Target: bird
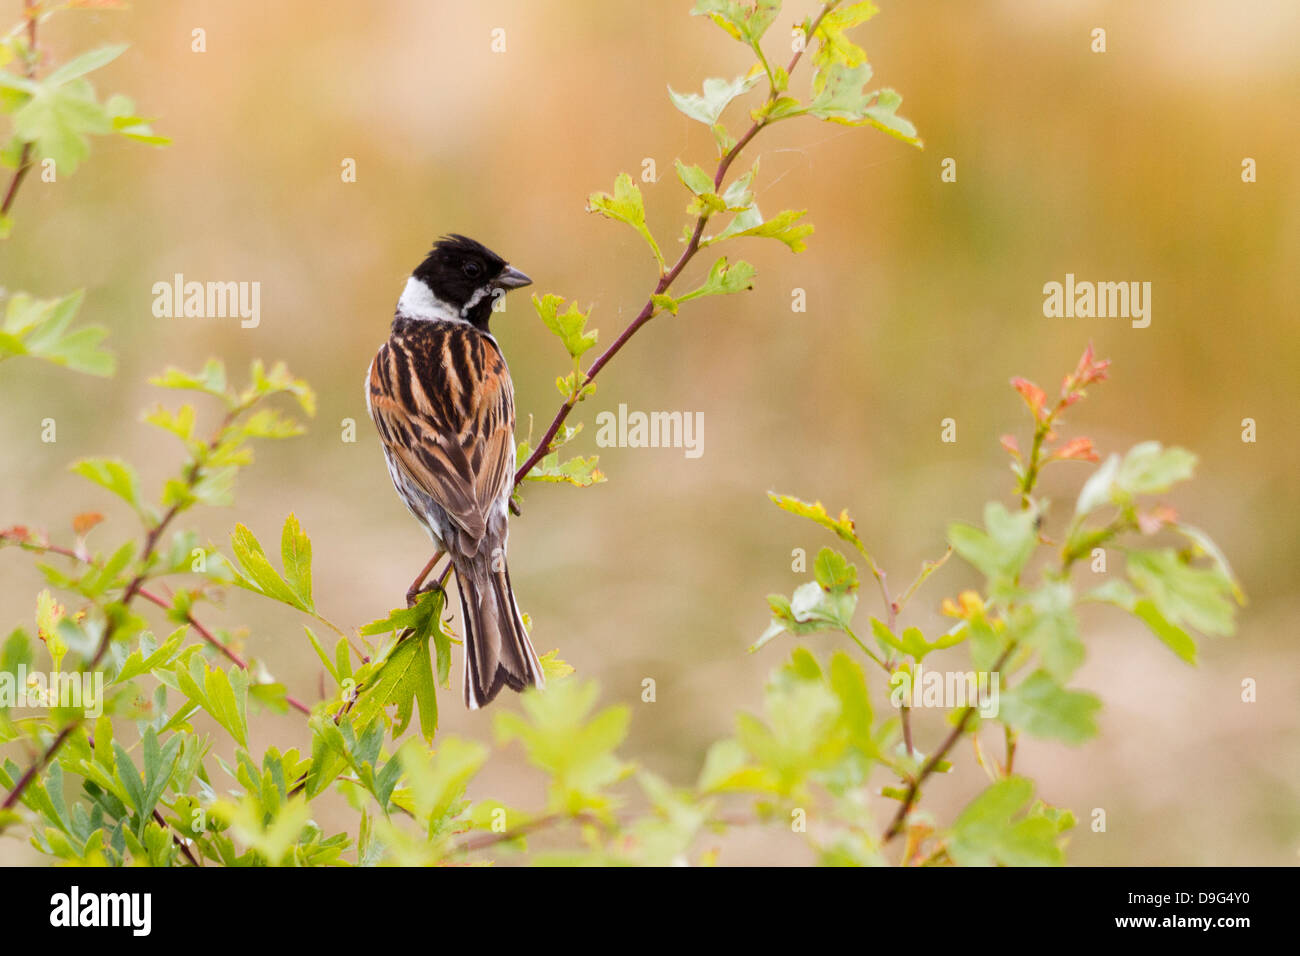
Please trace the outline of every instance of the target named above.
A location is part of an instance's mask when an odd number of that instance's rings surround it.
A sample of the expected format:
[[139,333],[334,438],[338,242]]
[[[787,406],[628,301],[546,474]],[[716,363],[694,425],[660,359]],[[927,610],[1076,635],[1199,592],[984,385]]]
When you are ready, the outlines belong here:
[[506,559],[509,507],[514,484],[515,461],[513,384],[502,351],[489,326],[495,302],[507,292],[531,284],[532,279],[482,244],[461,234],[444,235],[409,276],[397,302],[389,337],[371,361],[366,384],[367,407],[379,434],[391,481],[401,499],[432,540],[437,552],[407,592],[408,607],[418,599],[424,578],[445,552],[454,571],[461,605],[464,653],[463,690],[466,706],[473,711],[488,705],[505,686],[516,692],[544,685],[543,672],[515,599]]

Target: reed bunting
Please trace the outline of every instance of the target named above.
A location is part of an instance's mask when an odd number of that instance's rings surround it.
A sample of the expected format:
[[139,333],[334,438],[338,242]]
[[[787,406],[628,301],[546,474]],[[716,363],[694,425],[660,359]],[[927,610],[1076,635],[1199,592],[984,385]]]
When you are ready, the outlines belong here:
[[[400,497],[432,538],[437,551],[424,573],[446,552],[455,571],[462,611],[465,658],[463,688],[467,707],[475,710],[491,702],[504,686],[516,691],[543,684],[542,669],[525,630],[513,593],[506,561],[508,508],[514,484],[515,457],[513,388],[505,360],[488,326],[495,300],[509,290],[528,285],[532,280],[481,244],[458,234],[442,238],[408,279],[397,304],[390,337],[371,362],[367,387],[368,408],[380,435],[391,479]],[[408,604],[419,595],[423,573],[408,591]]]

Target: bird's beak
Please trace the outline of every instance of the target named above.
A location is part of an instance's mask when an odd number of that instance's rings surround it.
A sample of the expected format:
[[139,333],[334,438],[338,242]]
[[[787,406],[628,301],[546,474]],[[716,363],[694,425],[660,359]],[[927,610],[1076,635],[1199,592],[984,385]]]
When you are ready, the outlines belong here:
[[522,287],[531,284],[532,280],[524,273],[508,265],[503,272],[498,276],[494,283],[497,286],[508,290]]

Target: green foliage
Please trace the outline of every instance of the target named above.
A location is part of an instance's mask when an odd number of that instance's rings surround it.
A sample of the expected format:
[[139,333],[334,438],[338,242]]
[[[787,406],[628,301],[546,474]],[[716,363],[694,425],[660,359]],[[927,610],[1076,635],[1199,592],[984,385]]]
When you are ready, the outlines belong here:
[[[888,620],[869,618],[881,655],[874,654],[854,632],[858,571],[842,553],[824,547],[815,560],[812,580],[798,586],[791,597],[768,596],[773,620],[751,651],[781,635],[844,634],[884,672],[904,730],[915,706],[948,707],[951,735],[928,759],[910,743],[879,758],[899,779],[879,792],[902,802],[883,840],[907,833],[903,863],[1040,865],[1062,863],[1063,834],[1073,825],[1073,816],[1032,801],[1033,784],[1013,774],[1015,747],[1019,733],[1075,745],[1097,735],[1098,696],[1068,685],[1087,653],[1076,608],[1083,601],[1110,603],[1131,613],[1184,660],[1194,663],[1196,645],[1190,631],[1223,637],[1235,629],[1235,605],[1245,599],[1223,555],[1203,531],[1179,524],[1171,507],[1145,499],[1191,477],[1194,455],[1150,441],[1106,460],[1086,479],[1058,552],[1052,555],[1049,502],[1036,496],[1036,480],[1044,466],[1059,461],[1099,462],[1090,439],[1078,438],[1054,445],[1064,410],[1082,398],[1086,387],[1104,380],[1109,363],[1095,360],[1089,347],[1052,405],[1043,389],[1021,378],[1011,381],[1033,416],[1033,442],[1026,456],[1012,436],[1003,437],[1017,481],[1015,509],[995,500],[985,506],[983,526],[954,521],[947,530],[951,550],[984,578],[984,592],[966,591],[942,602],[944,612],[957,620],[952,628],[928,641],[920,628],[895,626],[907,603],[943,561],[927,562],[914,584],[898,598],[892,594],[845,511],[835,518],[823,505],[775,494],[769,496],[781,509],[810,520],[852,544],[880,586]],[[978,747],[981,764],[996,782],[961,814],[950,829],[935,831],[917,807],[923,781],[948,767],[944,758],[961,735],[1000,721],[1007,748],[1005,762],[994,762]],[[930,701],[906,690],[929,655],[967,644],[973,670],[947,673],[973,677],[974,699]],[[1126,580],[1114,576],[1083,594],[1070,581],[1075,563],[1108,545],[1123,549]],[[1192,545],[1184,550],[1130,546],[1128,540],[1148,538],[1166,531],[1176,532]],[[877,848],[837,844],[827,851],[827,862],[869,861]],[[798,703],[804,718],[814,721],[825,706],[810,693]],[[740,776],[745,768],[725,749],[712,762]],[[772,751],[771,738],[750,725],[747,735]],[[927,661],[926,671],[933,676],[940,666]]]
[[40,300],[22,292],[11,294],[6,304],[3,328],[0,332],[0,360],[27,354],[84,373],[106,376],[114,373],[115,357],[109,352],[100,348],[100,344],[107,335],[107,330],[101,326],[84,326],[69,331],[69,326],[84,301],[84,294],[81,290],[56,299]]
[[[909,602],[948,556],[926,563],[909,589],[895,594],[847,514],[789,496],[769,495],[778,508],[829,531],[846,547],[819,549],[808,581],[769,599],[770,625],[750,649],[757,652],[784,636],[813,645],[848,637],[850,650],[794,647],[773,672],[755,709],[736,715],[731,735],[710,745],[694,783],[675,786],[624,756],[632,713],[624,701],[600,707],[598,689],[552,651],[540,657],[548,686],[494,712],[496,746],[438,734],[438,690],[449,686],[454,636],[439,583],[384,617],[345,631],[326,617],[313,581],[313,542],[293,512],[281,526],[279,564],[249,527],[235,521],[227,557],[179,523],[196,508],[233,504],[237,474],[252,463],[255,441],[290,439],[305,428],[283,405],[314,415],[315,394],[282,364],[253,363],[247,384],[237,388],[217,359],[195,373],[169,367],[152,384],[194,394],[196,403],[148,409],[142,421],[180,444],[177,467],[153,497],[129,462],[110,457],[82,459],[72,470],[133,509],[140,533],[92,547],[102,515],[84,511],[73,517],[71,543],[22,526],[0,531],[0,543],[37,555],[46,584],[23,614],[36,622],[35,638],[16,627],[0,647],[0,675],[50,665],[70,678],[104,678],[87,700],[55,699],[35,716],[0,707],[0,741],[33,762],[0,761],[0,830],[23,828],[36,851],[72,865],[354,866],[467,863],[523,852],[535,863],[596,865],[712,863],[707,839],[737,822],[792,830],[823,864],[1059,865],[1074,816],[1043,803],[1012,765],[1019,733],[1074,745],[1096,734],[1097,697],[1070,684],[1088,648],[1076,611],[1081,601],[1110,604],[1133,616],[1184,660],[1195,660],[1195,634],[1228,635],[1243,593],[1223,555],[1206,534],[1151,499],[1190,477],[1195,457],[1151,442],[1099,464],[1054,545],[1048,503],[1035,494],[1041,468],[1059,461],[1098,462],[1087,438],[1053,446],[1062,413],[1106,373],[1088,350],[1053,405],[1033,382],[1013,380],[1034,421],[1029,453],[1004,438],[1016,480],[1012,504],[989,502],[980,525],[955,521],[947,533],[952,549],[985,583],[942,603],[954,625],[931,635],[901,619]],[[716,172],[679,160],[676,174],[690,196],[684,250],[671,266],[648,227],[643,196],[626,173],[588,208],[632,227],[648,243],[660,269],[643,309],[618,344],[650,319],[699,298],[745,291],[756,278],[752,265],[721,255],[701,279],[675,286],[700,248],[742,237],[774,238],[798,253],[813,228],[793,209],[764,219],[754,197],[758,163],[727,181],[738,151],[768,124],[801,115],[877,128],[919,145],[891,90],[870,90],[866,55],[847,34],[877,12],[872,3],[827,3],[803,25],[815,73],[807,103],[789,93],[790,68],[770,63],[761,45],[781,6],[777,0],[698,0],[695,9],[749,49],[756,63],[738,80],[706,79],[702,94],[670,94],[677,109],[711,129],[721,157]],[[107,48],[75,59],[42,79],[0,73],[0,104],[20,134],[5,156],[57,153],[73,165],[84,158],[89,136],[113,131],[146,142],[160,142],[123,96],[99,105],[85,77],[122,52]],[[530,481],[588,486],[605,480],[595,457],[559,455],[582,429],[564,424],[611,353],[582,368],[598,337],[578,305],[549,294],[532,300],[572,363],[557,383],[565,404],[540,447],[522,440],[516,451]],[[301,703],[244,649],[243,632],[205,626],[199,619],[232,587],[304,614],[306,645],[320,666],[318,700]],[[98,327],[69,331],[80,293],[43,302],[18,293],[8,302],[0,356],[33,355],[98,375],[113,371]],[[898,688],[958,653],[998,692],[996,714],[976,702],[948,703],[950,733],[927,754],[917,747],[908,717],[918,698],[898,698]],[[992,781],[949,825],[937,825],[918,805],[960,738],[999,723],[1007,744],[1005,762],[979,756]],[[492,759],[517,761],[521,753],[545,782],[546,804],[528,811],[485,795],[479,773]],[[291,709],[304,723],[311,747],[283,750],[250,732],[250,711]],[[1114,546],[1124,554],[1124,573],[1080,594],[1070,572],[1095,549]],[[753,127],[738,140],[723,125],[723,114],[766,79],[766,97],[748,112]],[[856,632],[864,581],[880,588],[884,610],[865,617],[878,654]],[[0,46],[0,62],[37,63],[14,34]],[[316,821],[322,798],[334,822],[343,806],[355,817],[333,833]],[[546,829],[560,848],[534,853],[528,841]],[[221,419],[206,437],[195,426],[208,405]],[[704,232],[714,216],[732,217],[715,236]],[[254,649],[275,636],[258,626],[251,635]],[[141,602],[166,623],[155,635]]]
[[659,246],[647,227],[642,194],[628,173],[621,173],[616,180],[613,194],[603,193],[592,193],[588,200],[588,211],[598,213],[608,218],[623,222],[631,226],[640,234],[650,247],[663,272],[665,265],[665,261]]
[[[804,35],[815,45],[813,95],[805,104],[789,92],[790,73],[804,56],[801,49],[785,68],[770,62],[761,41],[781,11],[781,0],[698,0],[691,14],[706,17],[748,48],[755,63],[740,77],[706,77],[700,93],[668,90],[670,101],[685,116],[710,128],[719,156],[715,170],[680,159],[674,160],[676,175],[689,194],[681,255],[670,265],[649,226],[643,194],[628,172],[618,174],[612,192],[595,192],[588,197],[587,210],[630,226],[649,247],[658,267],[658,278],[640,313],[604,354],[583,371],[582,357],[596,342],[594,333],[584,332],[588,315],[573,305],[561,314],[562,298],[552,295],[534,298],[534,305],[547,328],[560,339],[574,365],[555,382],[564,401],[555,423],[561,425],[575,406],[594,392],[595,377],[605,363],[645,322],[666,312],[677,317],[683,304],[694,300],[752,289],[757,271],[747,261],[716,257],[707,275],[683,292],[676,291],[684,273],[700,250],[736,238],[771,238],[797,253],[803,251],[814,226],[804,221],[806,210],[784,210],[768,218],[760,211],[754,194],[759,163],[729,179],[736,158],[761,130],[775,122],[805,115],[852,125],[870,125],[919,146],[914,127],[896,114],[901,98],[890,89],[866,91],[863,87],[871,75],[865,53],[846,34],[877,11],[869,2],[842,7],[839,0],[824,3],[817,16],[803,24]],[[528,478],[585,486],[595,482],[595,459],[577,459],[563,465],[552,454],[565,439],[552,430],[546,447],[528,447],[523,459]],[[765,81],[766,96],[747,112],[752,126],[739,138],[722,122],[725,113]],[[705,230],[713,217],[730,217],[720,230],[711,234]]]
[[1064,822],[1073,823],[1067,818],[1054,817],[1030,805],[1033,793],[1033,783],[1021,777],[1011,776],[993,784],[965,808],[955,821],[950,836],[946,842],[948,854],[954,863],[965,866],[987,866],[991,865],[1030,866],[1059,865],[1063,863],[1063,855],[1057,841]]
[[[133,100],[117,93],[101,103],[88,76],[113,62],[127,50],[127,45],[112,45],[84,52],[40,77],[42,51],[30,42],[36,35],[35,24],[27,31],[22,23],[0,39],[0,113],[9,115],[11,131],[0,150],[0,165],[14,171],[14,186],[35,162],[52,161],[59,175],[71,175],[89,157],[91,137],[117,135],[148,145],[163,146],[171,141],[154,133],[149,120],[136,114]],[[0,214],[0,241],[8,237],[14,224],[7,206]],[[95,374],[108,374],[112,368],[99,367]],[[40,15],[37,25],[48,18]]]

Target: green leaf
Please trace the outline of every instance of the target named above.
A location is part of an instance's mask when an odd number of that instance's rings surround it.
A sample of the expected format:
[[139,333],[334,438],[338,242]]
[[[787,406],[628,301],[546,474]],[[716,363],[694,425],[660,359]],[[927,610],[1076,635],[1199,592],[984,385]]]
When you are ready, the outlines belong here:
[[1075,511],[1077,516],[1085,516],[1110,501],[1115,479],[1121,464],[1121,458],[1117,455],[1110,455],[1105,462],[1090,475],[1080,492]]
[[416,818],[425,823],[431,833],[435,831],[461,797],[468,782],[479,770],[488,757],[488,748],[477,742],[464,740],[453,736],[440,739],[436,753],[431,755],[421,743],[413,738],[407,740],[399,750],[398,755],[412,794]]
[[1037,737],[1057,739],[1071,745],[1076,745],[1096,735],[1097,731],[1094,716],[1102,704],[1096,696],[1086,692],[1069,690],[1063,687],[1045,670],[1037,670],[1017,686],[1001,693],[999,700],[999,716],[1007,723]]
[[850,67],[856,67],[866,62],[866,53],[846,36],[846,31],[863,23],[878,13],[879,9],[869,0],[829,10],[818,25],[814,38],[820,43],[812,61],[820,68],[835,63]]
[[807,518],[836,534],[840,538],[855,545],[859,551],[865,553],[864,546],[856,534],[854,524],[847,511],[843,509],[838,517],[831,516],[820,501],[810,503],[791,496],[768,492],[768,498],[781,509],[793,514]]
[[161,646],[154,648],[152,635],[147,632],[141,635],[138,648],[129,655],[111,682],[117,684],[125,683],[142,674],[151,672],[154,668],[170,666],[180,650],[189,625],[184,625],[173,631]]
[[[749,74],[730,80],[719,78],[707,78],[703,84],[703,93],[677,93],[669,87],[670,98],[678,110],[688,117],[710,126],[717,124],[722,113],[732,100],[753,88],[762,73],[752,70]],[[710,185],[705,191],[712,191],[712,179],[706,175]]]
[[711,269],[709,275],[702,286],[679,297],[677,302],[684,302],[694,299],[709,296],[738,293],[752,288],[752,282],[757,270],[747,262],[741,261],[729,265],[725,256],[717,260]]
[[1133,601],[1131,612],[1146,624],[1151,631],[1182,660],[1194,666],[1197,662],[1197,650],[1195,642],[1189,634],[1166,618],[1154,602],[1146,598]]
[[1073,609],[1073,593],[1069,584],[1064,582],[1051,582],[1029,595],[1027,601],[1013,621],[1018,633],[1018,638],[1025,646],[1038,651],[1044,668],[1054,678],[1064,684],[1084,660],[1085,649],[1078,631],[1078,622]]
[[597,684],[569,678],[551,683],[545,692],[528,691],[521,697],[526,718],[510,711],[496,714],[495,735],[502,744],[518,739],[522,743],[532,764],[551,774],[549,806],[552,811],[576,813],[586,809],[605,811],[612,805],[605,791],[608,786],[627,775],[631,768],[614,753],[626,736],[630,713],[624,705],[608,708],[590,716],[599,693]]
[[301,529],[295,514],[291,512],[285,521],[282,532],[281,550],[285,581],[299,599],[301,606],[310,612],[314,610],[312,590],[312,552],[310,539]]
[[817,72],[814,78],[814,96],[807,111],[816,117],[854,124],[861,122],[874,95],[866,90],[865,86],[873,77],[873,68],[865,60],[853,66],[840,62],[831,63]]
[[200,373],[188,373],[170,366],[160,375],[152,377],[148,380],[150,384],[170,389],[199,391],[225,400],[228,406],[234,403],[234,397],[228,388],[226,372],[223,363],[216,359],[209,359]]
[[646,241],[663,271],[665,264],[661,250],[647,227],[643,199],[639,188],[634,184],[630,175],[622,172],[616,179],[613,196],[607,193],[593,193],[589,196],[587,208],[589,212],[596,212],[608,218],[624,222],[633,227]]
[[811,654],[801,649],[794,654],[790,663],[776,672],[766,688],[764,721],[743,712],[736,718],[737,739],[752,758],[771,775],[775,791],[796,798],[806,797],[805,783],[816,779],[835,791],[864,783],[867,760],[874,750],[870,732],[870,708],[867,702],[864,677],[844,654],[832,659],[830,684]]
[[1130,499],[1139,495],[1164,493],[1170,489],[1174,484],[1192,477],[1197,459],[1195,455],[1181,448],[1174,447],[1166,449],[1159,442],[1151,441],[1136,445],[1126,454],[1115,478],[1115,491],[1120,492],[1123,498]]
[[738,740],[727,738],[715,742],[708,750],[697,784],[698,789],[704,793],[714,793],[736,791],[776,792],[780,783],[772,772],[752,762],[745,748]]
[[170,145],[170,138],[155,134],[147,118],[135,115],[134,103],[128,97],[120,95],[110,96],[105,106],[111,117],[114,130],[125,138],[150,145],[159,146]]
[[268,372],[260,359],[255,359],[251,365],[250,373],[252,381],[239,395],[239,402],[244,407],[250,406],[260,399],[280,394],[286,394],[292,396],[306,415],[314,416],[316,408],[316,396],[309,384],[303,379],[294,376],[289,370],[284,362],[276,362]]
[[558,648],[539,656],[539,662],[542,667],[543,675],[547,682],[558,680],[573,674],[575,670],[572,666],[558,657]]
[[999,502],[991,502],[986,506],[984,516],[987,531],[962,523],[952,523],[948,530],[948,540],[956,552],[993,582],[1010,582],[1022,570],[1037,544],[1037,536],[1034,512],[1026,510],[1011,513]]
[[1174,529],[1192,542],[1193,546],[1192,558],[1204,556],[1209,557],[1218,571],[1230,582],[1235,600],[1243,606],[1246,602],[1246,597],[1225,555],[1207,533],[1196,527],[1180,523],[1174,525]]
[[902,96],[890,87],[868,92],[865,87],[872,77],[872,68],[865,61],[853,67],[837,61],[828,65],[815,78],[815,95],[808,108],[810,114],[835,123],[854,126],[869,125],[912,145],[921,146],[915,126],[897,113],[902,103]]
[[353,712],[356,723],[363,727],[393,704],[397,707],[392,737],[398,737],[409,724],[414,710],[418,706],[421,732],[426,740],[432,740],[437,728],[438,718],[436,689],[430,656],[430,641],[435,639],[440,678],[445,678],[450,664],[450,642],[441,620],[446,593],[437,589],[423,593],[415,608],[395,610],[385,619],[367,625],[359,631],[363,637],[400,629],[401,633],[396,644],[363,685]]
[[188,444],[193,438],[193,431],[195,423],[195,410],[193,406],[187,404],[174,412],[160,405],[155,407],[144,415],[143,420],[172,434]]
[[139,495],[140,491],[138,475],[132,467],[118,459],[98,458],[91,458],[78,461],[71,467],[72,471],[110,491],[138,510],[140,506]]
[[41,300],[22,292],[14,293],[7,302],[3,329],[0,333],[0,361],[11,356],[27,355],[89,374],[108,376],[114,372],[115,356],[99,347],[108,333],[103,326],[85,326],[69,331],[69,325],[84,301],[84,292],[79,290],[61,298]]
[[678,300],[669,295],[656,293],[651,296],[652,303],[656,310],[661,311],[666,311],[674,315],[678,315],[679,304]]
[[128,49],[128,44],[118,44],[104,47],[84,53],[67,62],[50,73],[44,82],[48,84],[59,85],[101,68],[116,59]]
[[[337,684],[342,684],[342,679],[336,666],[321,644],[319,640],[311,629],[304,625],[304,629],[313,648],[325,669]],[[340,640],[346,647],[346,642]]]
[[942,635],[932,643],[926,641],[922,631],[915,627],[906,628],[901,636],[895,636],[888,626],[873,616],[870,621],[873,633],[883,649],[892,648],[910,656],[919,662],[926,656],[933,651],[953,646],[965,640],[969,632],[965,622]]
[[1063,865],[1063,853],[1056,843],[1059,825],[1044,816],[1031,814],[1022,819],[1015,819],[1032,800],[1033,784],[1024,778],[1012,776],[993,784],[963,810],[956,820],[946,842],[949,855],[959,866],[986,866],[998,864],[1016,866]]
[[[255,535],[240,522],[230,536],[232,548],[239,566],[239,585],[309,613],[314,612],[310,602],[310,585],[305,599],[281,577],[271,564]],[[284,541],[284,537],[294,538],[297,521],[291,517],[293,527],[287,520],[282,541],[293,547],[302,546],[290,541]],[[306,556],[308,576],[310,573],[310,547],[308,543]]]
[[814,563],[814,574],[818,583],[829,592],[839,592],[856,590],[859,584],[856,565],[852,564],[838,552],[828,547],[823,547],[819,552]]
[[259,799],[253,794],[247,794],[237,803],[224,799],[216,801],[211,808],[213,816],[230,828],[234,835],[267,864],[278,865],[287,862],[286,857],[311,819],[312,809],[305,795],[295,796],[280,806],[277,812],[269,818]]
[[755,204],[737,215],[725,230],[709,240],[714,243],[728,238],[748,237],[773,238],[787,245],[796,254],[806,249],[805,237],[813,233],[815,228],[810,224],[799,222],[807,210],[786,210],[766,221]]
[[924,146],[918,137],[916,127],[908,120],[896,114],[902,103],[902,96],[890,87],[877,91],[875,101],[865,110],[865,119],[868,124],[902,141],[918,147]]
[[686,165],[680,160],[675,160],[675,166],[679,178],[694,195],[710,194],[715,192],[713,177],[697,165]]
[[[598,467],[598,456],[576,456],[561,463],[558,452],[553,452],[541,458],[525,477],[525,481],[532,481],[570,484],[579,487],[586,487],[606,481],[606,477]],[[527,455],[522,447],[517,460],[526,460]]]
[[247,746],[247,727],[246,706],[248,679],[247,674],[237,666],[233,666],[228,673],[219,669],[210,669],[199,655],[190,656],[187,665],[183,660],[178,662],[173,671],[178,689],[190,700],[205,710],[242,746]]
[[753,0],[749,3],[738,0],[696,0],[696,4],[690,15],[706,15],[719,26],[735,38],[752,45],[757,44],[780,12],[781,0]]
[[1228,636],[1235,630],[1235,611],[1231,598],[1234,588],[1232,582],[1219,570],[1193,567],[1171,548],[1151,551],[1130,551],[1126,557],[1128,576],[1138,588],[1147,594],[1162,616],[1175,624],[1190,627],[1207,635]]
[[14,133],[26,141],[34,143],[37,157],[53,159],[60,174],[71,174],[89,154],[89,135],[111,133],[112,125],[108,112],[96,101],[93,89],[85,78],[74,78],[65,83],[56,82],[53,75],[39,85],[27,102],[16,110],[12,116]]
[[596,345],[598,337],[597,330],[586,331],[585,326],[590,314],[582,312],[575,303],[571,303],[567,311],[560,314],[559,310],[565,301],[562,297],[547,293],[544,297],[533,296],[532,301],[535,309],[547,327],[560,338],[569,355],[575,359],[579,358],[587,351]]

